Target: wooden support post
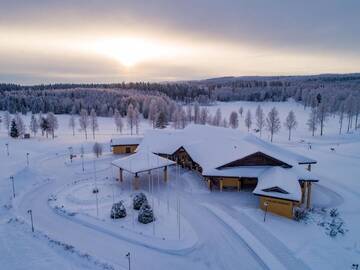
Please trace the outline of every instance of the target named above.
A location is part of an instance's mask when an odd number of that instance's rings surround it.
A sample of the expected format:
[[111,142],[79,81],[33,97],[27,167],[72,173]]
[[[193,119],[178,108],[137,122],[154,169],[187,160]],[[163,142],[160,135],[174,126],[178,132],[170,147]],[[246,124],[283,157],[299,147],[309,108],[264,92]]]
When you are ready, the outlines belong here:
[[307,170],[310,171],[311,171],[311,164],[308,164],[308,166]]
[[220,183],[220,192],[222,192],[223,188],[223,181],[221,178]]
[[311,186],[312,186],[311,182],[308,182],[307,185],[307,199],[306,208],[310,208],[311,198]]
[[140,185],[139,181],[139,177],[137,173],[136,173],[134,177],[134,179],[133,186],[134,190],[138,190],[139,188],[139,183]]
[[120,182],[123,182],[123,170],[124,169],[120,168],[120,178],[119,176]]
[[240,189],[240,183],[241,185],[240,180],[238,180],[237,185],[237,190],[239,193]]
[[304,203],[306,190],[306,182],[303,182],[302,185],[301,189],[302,193],[301,199],[301,203]]
[[168,176],[167,171],[167,166],[165,166],[164,169],[164,182],[167,182],[168,178],[167,180]]

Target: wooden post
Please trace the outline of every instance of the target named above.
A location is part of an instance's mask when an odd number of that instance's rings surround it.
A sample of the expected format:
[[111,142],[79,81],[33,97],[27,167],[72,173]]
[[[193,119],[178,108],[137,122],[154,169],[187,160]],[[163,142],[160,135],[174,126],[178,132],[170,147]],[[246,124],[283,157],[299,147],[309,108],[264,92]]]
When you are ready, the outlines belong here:
[[307,199],[306,208],[310,208],[311,198],[311,184],[312,186],[311,182],[308,182],[307,185]]
[[123,170],[124,169],[120,168],[120,182],[123,182]]
[[139,188],[139,177],[137,173],[135,173],[133,186],[134,188],[134,190],[138,190]]
[[310,171],[311,171],[311,164],[308,164],[308,166],[307,170]]
[[301,189],[302,193],[301,199],[301,203],[304,203],[306,190],[306,182],[303,182],[302,185]]
[[220,192],[222,192],[223,188],[223,181],[221,178],[220,183]]
[[167,166],[165,166],[164,169],[164,182],[167,182],[168,179],[166,178],[168,178],[167,175],[168,177],[167,172]]
[[237,190],[239,193],[240,189],[240,183],[241,185],[240,180],[238,180],[237,185]]

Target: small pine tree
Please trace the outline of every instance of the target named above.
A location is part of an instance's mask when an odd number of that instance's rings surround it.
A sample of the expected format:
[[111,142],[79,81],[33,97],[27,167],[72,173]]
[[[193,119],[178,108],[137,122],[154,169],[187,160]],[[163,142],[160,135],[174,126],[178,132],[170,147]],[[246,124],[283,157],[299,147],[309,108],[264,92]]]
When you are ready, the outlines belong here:
[[18,128],[17,127],[16,122],[14,119],[11,121],[10,136],[13,138],[18,138],[19,136]]
[[166,118],[164,112],[160,112],[157,117],[155,127],[158,128],[162,129],[166,127],[167,123],[166,122]]

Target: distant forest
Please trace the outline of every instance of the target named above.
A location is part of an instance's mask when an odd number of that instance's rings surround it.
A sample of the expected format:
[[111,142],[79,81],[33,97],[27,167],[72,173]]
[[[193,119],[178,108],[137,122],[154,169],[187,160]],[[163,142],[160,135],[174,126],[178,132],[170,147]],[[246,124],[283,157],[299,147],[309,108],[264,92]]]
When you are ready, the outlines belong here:
[[171,83],[149,83],[145,82],[104,84],[56,84],[25,86],[13,84],[0,84],[0,110],[8,111],[12,113],[19,112],[25,113],[29,111],[34,113],[51,111],[58,114],[63,113],[79,112],[83,108],[89,110],[94,107],[98,115],[106,116],[111,110],[118,109],[121,114],[125,115],[129,102],[138,107],[140,112],[146,111],[152,99],[160,100],[162,105],[175,107],[174,102],[185,104],[197,102],[201,105],[209,105],[217,101],[232,101],[236,100],[255,101],[285,101],[290,98],[307,106],[314,106],[315,99],[321,97],[322,101],[327,103],[330,111],[334,112],[339,111],[342,107],[357,107],[360,102],[360,74],[347,74],[343,75],[286,76],[258,77],[226,77],[195,81],[190,81]]

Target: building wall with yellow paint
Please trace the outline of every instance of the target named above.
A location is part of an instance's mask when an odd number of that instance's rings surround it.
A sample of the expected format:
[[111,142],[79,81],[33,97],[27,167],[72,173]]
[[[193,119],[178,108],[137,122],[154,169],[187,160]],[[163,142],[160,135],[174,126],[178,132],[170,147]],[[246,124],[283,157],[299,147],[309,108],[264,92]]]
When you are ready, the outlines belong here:
[[289,218],[293,219],[293,211],[294,203],[291,201],[275,198],[266,197],[260,196],[260,208],[265,211],[265,207],[264,203],[267,202],[268,204],[267,211],[270,212]]
[[112,148],[113,154],[119,154],[134,153],[138,145],[122,145],[120,146],[113,146]]
[[219,178],[220,182],[220,190],[222,186],[222,188],[224,188],[228,187],[233,188],[237,188],[239,190],[241,186],[241,181],[240,183],[239,178],[231,177],[221,177]]

